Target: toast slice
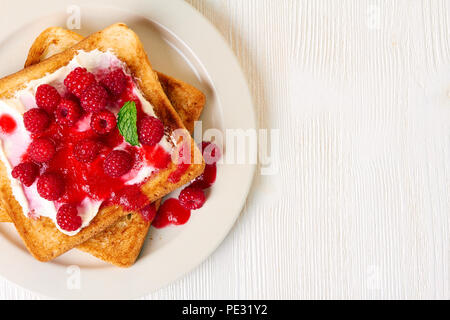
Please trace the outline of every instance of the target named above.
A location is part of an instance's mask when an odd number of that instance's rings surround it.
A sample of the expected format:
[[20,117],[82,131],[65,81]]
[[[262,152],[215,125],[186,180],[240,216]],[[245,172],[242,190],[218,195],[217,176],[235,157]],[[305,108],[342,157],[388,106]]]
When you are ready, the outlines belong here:
[[[96,49],[103,51],[112,50],[119,59],[125,63],[138,83],[143,95],[153,106],[158,116],[169,130],[184,129],[183,124],[163,91],[157,76],[152,69],[141,43],[136,34],[124,24],[116,24],[92,35],[71,48],[40,63],[0,80],[0,98],[6,99],[10,97],[26,83],[31,80],[40,78],[47,73],[52,72],[69,63],[78,50],[90,51]],[[22,209],[12,195],[8,180],[6,176],[5,167],[1,163],[0,174],[0,188],[1,194],[0,205],[9,215],[30,252],[39,260],[48,261],[54,258],[98,234],[129,213],[116,206],[107,206],[101,209],[90,225],[71,238],[59,232],[51,220],[43,217],[38,220],[29,219],[22,213]],[[199,175],[204,170],[204,161],[197,164],[200,153],[191,139],[192,163],[177,183],[168,182],[168,177],[170,173],[176,170],[176,165],[171,163],[168,168],[155,173],[141,189],[148,197],[152,201],[156,200]]]
[[[133,213],[122,218],[115,224],[100,234],[96,236],[77,247],[79,249],[89,253],[105,261],[121,267],[128,267],[135,263],[147,235],[150,223],[146,221],[137,213]],[[184,82],[173,78],[158,72],[158,76],[161,83],[166,94],[188,130],[192,133],[194,126],[194,121],[198,120],[205,104],[205,97],[203,93],[192,86]],[[25,67],[33,65],[65,50],[82,40],[82,36],[69,30],[58,27],[51,27],[42,32],[35,40],[29,52]],[[5,222],[10,221],[9,217],[6,212],[0,211],[0,222]],[[158,206],[159,202],[154,204]]]
[[[133,213],[122,218],[115,224],[106,230],[80,245],[77,248],[105,261],[120,267],[129,267],[135,262],[141,250],[143,244],[146,238],[150,227],[150,223],[141,218],[141,214]],[[192,133],[194,126],[194,122],[198,120],[205,104],[205,97],[203,93],[192,86],[184,82],[173,78],[162,73],[157,72],[160,81],[164,91],[182,120],[187,129]],[[58,27],[52,27],[47,29],[37,37],[30,50],[25,67],[35,64],[67,49],[82,40],[82,36],[74,32]],[[160,201],[157,201],[154,205],[159,206]]]
[[[146,221],[137,213],[133,213],[122,218],[115,224],[103,232],[80,245],[77,248],[114,265],[121,267],[128,267],[134,264],[141,250],[148,233],[150,227],[150,223]],[[194,122],[198,120],[205,104],[205,97],[203,93],[192,86],[182,81],[178,80],[159,72],[156,73],[166,94],[188,130],[192,133],[194,128]],[[83,37],[76,33],[69,30],[58,27],[51,27],[42,32],[34,42],[29,52],[25,67],[35,64],[63,51],[81,41]],[[0,211],[0,222],[3,214]],[[154,203],[158,207],[160,202]]]

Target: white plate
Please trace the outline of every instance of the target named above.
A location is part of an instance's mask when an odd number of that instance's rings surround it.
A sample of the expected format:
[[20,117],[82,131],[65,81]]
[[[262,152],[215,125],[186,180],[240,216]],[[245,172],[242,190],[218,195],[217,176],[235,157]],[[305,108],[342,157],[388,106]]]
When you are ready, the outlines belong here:
[[[164,286],[192,269],[206,259],[225,238],[239,215],[245,202],[255,170],[255,165],[219,165],[217,183],[211,190],[207,203],[201,210],[194,212],[190,221],[184,226],[151,231],[150,236],[137,263],[131,269],[121,269],[111,266],[75,249],[50,263],[38,263],[28,253],[12,226],[8,224],[0,224],[0,275],[21,286],[44,295],[59,298],[136,298]],[[221,130],[237,128],[246,129],[255,128],[254,112],[246,82],[234,55],[221,36],[207,20],[187,4],[182,1],[155,0],[151,1],[95,1],[96,6],[80,1],[82,29],[77,31],[85,35],[120,21],[124,22],[137,32],[145,46],[151,62],[156,69],[186,81],[201,89],[207,96],[207,104],[202,117],[204,129],[217,128]],[[0,6],[3,17],[0,21],[0,77],[21,69],[33,40],[44,28],[55,25],[65,27],[68,16],[67,10],[72,1],[34,1],[16,0]],[[77,267],[69,266],[79,266],[81,288],[76,288]]]

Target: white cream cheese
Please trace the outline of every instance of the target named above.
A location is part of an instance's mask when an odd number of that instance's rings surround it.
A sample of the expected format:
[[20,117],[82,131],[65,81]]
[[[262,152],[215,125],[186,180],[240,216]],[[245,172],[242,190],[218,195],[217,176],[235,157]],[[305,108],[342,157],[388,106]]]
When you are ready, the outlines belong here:
[[[113,67],[120,67],[129,75],[128,71],[122,62],[111,52],[102,52],[98,50],[89,52],[79,51],[69,64],[42,78],[31,81],[27,84],[26,88],[17,92],[14,98],[5,100],[0,99],[0,115],[7,114],[13,117],[16,122],[17,127],[13,133],[8,135],[0,134],[0,159],[5,165],[13,194],[20,205],[25,215],[44,216],[52,219],[60,231],[70,236],[77,234],[80,230],[89,225],[92,220],[97,214],[102,202],[86,197],[78,207],[78,212],[82,220],[82,226],[78,231],[68,232],[60,229],[56,221],[57,208],[54,202],[43,199],[37,192],[36,182],[28,188],[11,176],[12,169],[21,162],[21,158],[31,141],[30,135],[23,125],[22,115],[28,110],[36,107],[35,94],[38,87],[42,84],[49,84],[55,87],[62,95],[65,91],[63,81],[72,70],[78,67],[83,67],[93,74],[97,70]],[[142,183],[155,169],[149,165],[145,164],[138,169],[134,169],[122,178],[128,185]],[[152,105],[145,99],[139,89],[135,86],[134,93],[142,104],[143,111],[149,115],[155,116]],[[89,129],[89,116],[78,123],[77,131],[83,131]],[[159,144],[167,151],[171,151],[173,145],[165,135]],[[125,149],[125,142],[115,149]]]

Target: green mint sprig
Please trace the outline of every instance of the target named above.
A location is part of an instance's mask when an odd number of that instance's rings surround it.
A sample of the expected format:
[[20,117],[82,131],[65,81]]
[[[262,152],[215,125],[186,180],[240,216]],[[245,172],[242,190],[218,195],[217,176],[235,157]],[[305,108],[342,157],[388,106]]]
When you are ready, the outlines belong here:
[[123,105],[118,114],[118,120],[117,125],[120,133],[124,138],[127,142],[133,146],[138,146],[139,144],[137,129],[137,112],[136,105],[134,101],[128,101]]

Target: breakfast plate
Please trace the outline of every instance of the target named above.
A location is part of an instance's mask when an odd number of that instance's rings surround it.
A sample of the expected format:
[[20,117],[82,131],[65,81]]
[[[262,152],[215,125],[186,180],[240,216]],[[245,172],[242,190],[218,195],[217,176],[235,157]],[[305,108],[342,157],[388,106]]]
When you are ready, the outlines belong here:
[[[81,27],[75,31],[85,36],[118,22],[124,22],[138,34],[155,69],[182,80],[201,90],[206,96],[206,105],[201,118],[204,131],[210,128],[217,129],[225,135],[227,129],[256,129],[254,112],[246,81],[232,52],[220,35],[209,22],[183,1],[98,1],[93,5],[86,1],[75,5],[70,1],[48,1],[37,3],[19,0],[2,9],[4,14],[15,19],[0,21],[0,61],[9,61],[0,65],[0,76],[2,77],[22,69],[30,46],[41,31],[50,26],[71,27]],[[244,205],[255,171],[255,164],[229,164],[225,162],[219,165],[216,183],[207,194],[208,200],[204,207],[194,213],[186,225],[159,229],[152,228],[138,260],[131,268],[123,269],[112,266],[78,250],[73,250],[48,263],[42,263],[35,260],[29,254],[12,225],[7,223],[0,223],[0,275],[23,287],[50,297],[75,299],[82,298],[136,298],[162,287],[188,272],[207,258],[223,240],[232,227]]]

